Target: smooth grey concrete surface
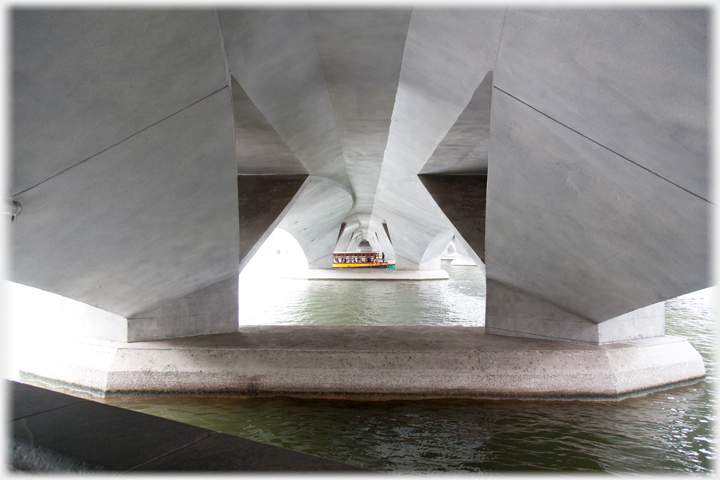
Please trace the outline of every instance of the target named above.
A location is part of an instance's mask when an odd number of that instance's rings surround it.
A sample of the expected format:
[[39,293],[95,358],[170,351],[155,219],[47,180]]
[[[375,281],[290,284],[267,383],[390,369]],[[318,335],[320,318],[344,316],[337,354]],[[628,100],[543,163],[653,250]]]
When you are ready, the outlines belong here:
[[477,88],[468,104],[420,171],[419,175],[432,174],[482,174],[487,172],[489,143],[490,137],[490,117],[493,82],[493,72],[490,70]]
[[[598,323],[710,285],[709,220],[713,210],[708,198],[708,125],[707,120],[708,10],[508,10],[498,54],[493,88],[487,196],[486,249],[488,286],[491,280],[531,295],[536,300]],[[487,328],[541,331],[531,318],[521,328],[522,306],[516,310],[502,299],[493,300],[488,292]],[[655,333],[662,328],[659,315],[657,326],[638,327]],[[604,335],[615,339],[623,329]],[[493,313],[492,305],[505,307]],[[556,330],[557,339],[567,335]],[[627,331],[631,338],[636,330]]]
[[340,139],[309,13],[305,10],[221,9],[217,13],[229,73],[235,77],[247,95],[273,127],[310,175],[326,177],[347,187],[349,182]]
[[128,329],[127,342],[143,341],[217,333],[236,332],[238,321],[238,275],[233,275],[228,278],[210,286],[156,308],[128,317]]
[[186,295],[239,272],[238,247],[239,239],[236,170],[232,137],[232,114],[228,89],[223,89],[167,118],[69,170],[15,197],[23,204],[23,214],[14,221],[10,230],[10,280],[62,295],[126,317]]
[[[123,344],[94,340],[57,342],[42,349],[29,345],[25,361],[20,365],[21,373],[90,389],[74,366],[80,362],[92,362],[93,356],[102,356],[105,367],[95,366],[98,377],[105,375],[106,385],[101,391],[107,394],[202,394],[246,397],[284,395],[312,398],[344,398],[357,400],[415,398],[513,398],[615,400],[654,389],[702,378],[706,374],[702,357],[686,340],[669,336],[602,345],[489,335],[480,327],[457,327],[247,326],[235,333],[201,336],[150,342]],[[72,359],[56,352],[84,348],[87,353],[81,358]]]
[[14,196],[110,148],[227,86],[226,71],[218,41],[216,21],[212,11],[58,9],[14,9],[11,13],[12,24],[13,154],[15,159],[10,187]]
[[509,9],[505,21],[497,58],[495,85],[545,114],[678,186],[706,199],[710,196],[708,143],[709,95],[709,55],[710,14],[707,8],[681,9],[587,9],[575,10],[559,9],[531,10]]
[[493,99],[493,129],[495,141],[490,145],[495,157],[488,170],[486,235],[487,278],[520,289],[598,323],[636,309],[709,286],[709,229],[710,204],[603,148],[505,94],[496,92]]
[[[413,268],[441,254],[447,243],[437,246],[430,244],[445,231],[453,227],[418,181],[416,177],[468,105],[479,86],[493,68],[504,16],[504,9],[468,9],[438,10],[414,8],[409,25],[400,80],[388,142],[378,187],[374,213],[387,222],[396,255],[409,260],[408,267]],[[476,141],[483,127],[468,124],[464,125],[474,138],[464,137],[463,144],[467,145]],[[463,129],[457,129],[446,143],[447,147],[463,137]]]
[[664,302],[642,308],[603,322],[597,322],[553,304],[488,278],[486,282],[486,312],[485,327],[488,334],[517,336],[602,344],[638,339],[660,337],[664,336],[665,316]]
[[307,171],[291,151],[269,122],[252,102],[234,77],[231,77],[231,83],[236,151],[238,170],[238,175],[302,175],[307,176]]
[[419,266],[427,261],[440,257],[444,249],[452,236],[452,226],[420,181],[416,175],[388,186],[393,191],[388,193],[379,188],[375,204],[374,211],[380,218],[388,219],[387,224],[397,264],[405,268],[419,269]]
[[111,313],[71,299],[23,285],[6,281],[8,305],[4,319],[17,325],[21,336],[35,336],[39,330],[46,336],[71,338],[84,337],[121,342],[128,342],[236,331],[238,322],[238,275],[233,275],[227,279],[162,305],[126,318]]
[[[411,9],[354,10],[343,9],[334,11],[320,10],[310,11],[315,40],[330,98],[349,179],[354,195],[353,212],[369,215],[372,211],[375,195],[388,137],[400,75],[401,66],[411,13]],[[366,227],[363,232],[367,236],[368,232]]]
[[444,280],[449,278],[449,274],[443,270],[409,270],[387,269],[365,268],[340,268],[337,267],[328,269],[310,269],[306,272],[298,273],[292,276],[287,276],[284,278],[316,280],[386,280],[391,281],[396,280],[402,280],[406,281],[415,280]]
[[95,402],[25,384],[6,381],[10,404],[8,461],[16,470],[32,472],[108,472],[125,473],[132,472],[165,471],[306,472],[330,471],[361,472],[362,468],[186,424]]

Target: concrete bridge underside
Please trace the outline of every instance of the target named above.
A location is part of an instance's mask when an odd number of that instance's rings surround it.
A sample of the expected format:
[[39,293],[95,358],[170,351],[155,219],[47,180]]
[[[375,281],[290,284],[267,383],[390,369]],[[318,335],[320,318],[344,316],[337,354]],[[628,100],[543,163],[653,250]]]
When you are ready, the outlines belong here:
[[589,10],[553,9],[411,9],[363,10],[280,9],[160,10],[81,10],[15,9],[12,13],[12,134],[9,197],[23,208],[10,225],[10,281],[61,296],[56,300],[74,313],[47,320],[65,335],[119,343],[150,341],[237,331],[237,275],[275,228],[283,228],[299,240],[311,268],[330,268],[333,251],[354,250],[363,239],[395,261],[398,269],[435,270],[451,238],[487,272],[486,334],[588,343],[598,345],[663,337],[665,300],[710,286],[710,218],[714,214],[709,181],[709,11],[705,9]]

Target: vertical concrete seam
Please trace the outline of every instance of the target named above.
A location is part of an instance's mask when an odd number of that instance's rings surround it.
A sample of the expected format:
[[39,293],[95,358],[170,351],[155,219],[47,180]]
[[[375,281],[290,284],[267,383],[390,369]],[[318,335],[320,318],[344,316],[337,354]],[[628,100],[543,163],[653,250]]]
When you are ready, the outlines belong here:
[[216,23],[218,35],[220,43],[220,47],[221,55],[223,59],[225,66],[226,75],[226,79],[228,87],[230,87],[231,78],[229,64],[227,57],[227,54],[224,41],[224,37],[220,23],[219,19],[219,15],[217,9],[213,9],[214,16]]
[[501,26],[500,32],[498,38],[495,54],[492,66],[492,71],[494,72],[496,68],[497,60],[499,54],[499,50],[504,32],[504,27],[509,7],[506,7]]

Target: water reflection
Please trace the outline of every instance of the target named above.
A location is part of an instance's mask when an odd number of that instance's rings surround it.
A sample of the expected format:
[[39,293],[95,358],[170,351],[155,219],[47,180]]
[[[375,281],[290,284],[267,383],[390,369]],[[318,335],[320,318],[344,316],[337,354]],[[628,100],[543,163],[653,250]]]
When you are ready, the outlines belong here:
[[[619,473],[712,473],[717,450],[713,431],[715,398],[714,381],[715,311],[706,297],[682,297],[666,302],[666,333],[687,337],[706,360],[707,381],[616,403],[457,400],[374,402],[324,401],[283,398],[239,400],[212,398],[107,398],[108,403],[382,471],[406,472],[591,471]],[[251,304],[253,288],[263,288],[261,283],[245,290],[247,323],[347,324],[360,325],[483,325],[485,284],[480,269],[446,266],[452,280],[432,282],[327,282],[289,281],[289,290],[270,304]]]
[[320,325],[434,325],[457,326],[484,326],[485,304],[485,278],[481,269],[476,267],[452,267],[444,265],[444,269],[451,273],[450,279],[429,281],[334,281],[285,279],[271,276],[261,277],[241,276],[239,285],[240,325],[283,324]]

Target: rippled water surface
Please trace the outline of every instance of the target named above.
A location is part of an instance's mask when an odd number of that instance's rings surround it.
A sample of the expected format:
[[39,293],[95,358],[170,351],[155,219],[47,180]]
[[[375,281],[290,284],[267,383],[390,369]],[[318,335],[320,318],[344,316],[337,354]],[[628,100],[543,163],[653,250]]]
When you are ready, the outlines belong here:
[[[237,400],[216,398],[107,398],[108,403],[382,471],[401,472],[588,471],[602,471],[616,473],[713,473],[716,446],[713,431],[714,384],[715,312],[708,298],[686,296],[666,302],[666,334],[687,337],[706,360],[707,381],[615,403],[511,401],[423,401],[363,402],[302,400],[286,398]],[[332,325],[415,325],[420,324],[478,326],[484,324],[484,278],[479,268],[443,266],[451,273],[449,281],[405,282],[366,282],[276,281],[268,285],[258,281],[245,287],[243,321],[249,324],[270,323]],[[272,302],[260,300],[267,291],[273,292]]]
[[485,313],[485,284],[484,271],[477,267],[451,267],[447,264],[443,268],[451,274],[450,280],[408,281],[335,281],[283,279],[276,278],[254,279],[241,276],[239,294],[239,299],[241,306],[240,323],[248,325],[270,324],[321,325],[434,325],[457,326],[483,326]]

